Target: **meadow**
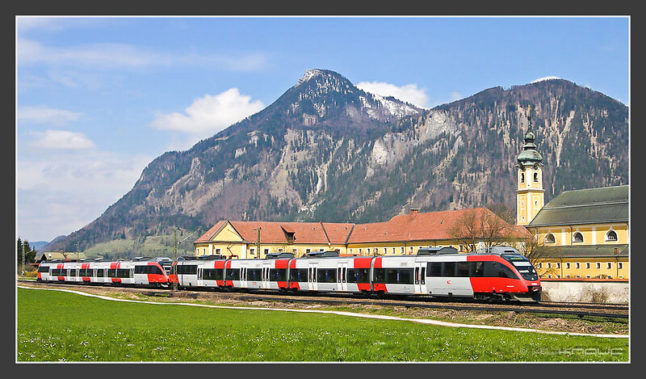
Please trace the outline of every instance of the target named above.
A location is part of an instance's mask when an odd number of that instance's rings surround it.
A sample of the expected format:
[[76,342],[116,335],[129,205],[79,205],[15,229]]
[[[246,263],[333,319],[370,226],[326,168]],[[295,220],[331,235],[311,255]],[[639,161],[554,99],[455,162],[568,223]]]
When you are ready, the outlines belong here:
[[62,292],[18,288],[17,361],[203,361],[226,362],[303,361],[307,362],[372,361],[510,361],[628,361],[628,339],[550,335],[535,333],[441,327],[398,321],[365,319],[327,314],[308,314],[274,311],[202,308],[182,305],[162,305],[116,302]]

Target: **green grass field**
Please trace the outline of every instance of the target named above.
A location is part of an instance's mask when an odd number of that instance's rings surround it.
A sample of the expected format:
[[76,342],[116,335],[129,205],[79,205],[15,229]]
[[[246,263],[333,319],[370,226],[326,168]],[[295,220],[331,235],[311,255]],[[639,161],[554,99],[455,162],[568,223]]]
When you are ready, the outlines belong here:
[[116,302],[56,291],[18,289],[18,361],[327,361],[628,361],[628,339],[549,335],[533,333],[439,327],[399,321],[374,320],[323,314],[308,314],[274,311],[212,309],[178,305],[159,305]]

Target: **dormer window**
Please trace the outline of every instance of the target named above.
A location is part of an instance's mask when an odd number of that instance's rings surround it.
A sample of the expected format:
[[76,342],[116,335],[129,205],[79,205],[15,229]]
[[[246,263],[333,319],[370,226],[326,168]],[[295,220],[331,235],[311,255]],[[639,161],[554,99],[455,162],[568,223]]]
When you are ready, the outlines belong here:
[[617,235],[615,231],[613,230],[611,230],[606,233],[606,241],[617,241]]
[[583,237],[582,233],[578,232],[575,232],[573,235],[572,240],[573,238],[573,242],[578,243],[582,243],[583,241]]
[[551,244],[555,243],[555,237],[552,233],[548,233],[545,238],[545,243]]

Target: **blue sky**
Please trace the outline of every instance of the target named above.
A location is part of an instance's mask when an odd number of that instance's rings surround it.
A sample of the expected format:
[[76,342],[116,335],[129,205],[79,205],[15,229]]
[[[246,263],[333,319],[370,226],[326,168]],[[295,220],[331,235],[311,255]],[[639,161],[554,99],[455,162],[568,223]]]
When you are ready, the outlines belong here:
[[279,18],[249,17],[223,18],[147,17],[73,17],[17,17],[17,234],[29,240],[50,240],[59,235],[68,234],[89,223],[133,187],[145,165],[165,151],[188,149],[196,142],[271,104],[310,68],[329,69],[338,72],[363,89],[397,97],[426,108],[472,95],[489,87],[525,84],[540,78],[555,76],[587,86],[629,105],[629,19],[625,17],[568,18],[564,17],[527,18],[335,17]]

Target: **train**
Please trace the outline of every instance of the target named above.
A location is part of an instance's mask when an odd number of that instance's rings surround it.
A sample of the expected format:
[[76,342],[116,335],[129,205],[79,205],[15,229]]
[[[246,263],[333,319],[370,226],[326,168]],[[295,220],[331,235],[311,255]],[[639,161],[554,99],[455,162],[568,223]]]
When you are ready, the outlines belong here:
[[542,289],[540,280],[534,267],[528,259],[513,248],[497,246],[473,253],[458,253],[454,247],[439,247],[421,248],[416,255],[368,256],[342,256],[336,251],[318,251],[296,259],[292,253],[271,253],[264,259],[229,259],[220,255],[196,256],[183,256],[174,261],[168,258],[140,258],[132,261],[64,262],[44,262],[39,265],[38,281],[163,287],[174,286],[184,289],[264,290],[284,293],[307,292],[318,292],[375,295],[398,295],[467,298],[479,300],[494,300],[530,302],[540,302]]

